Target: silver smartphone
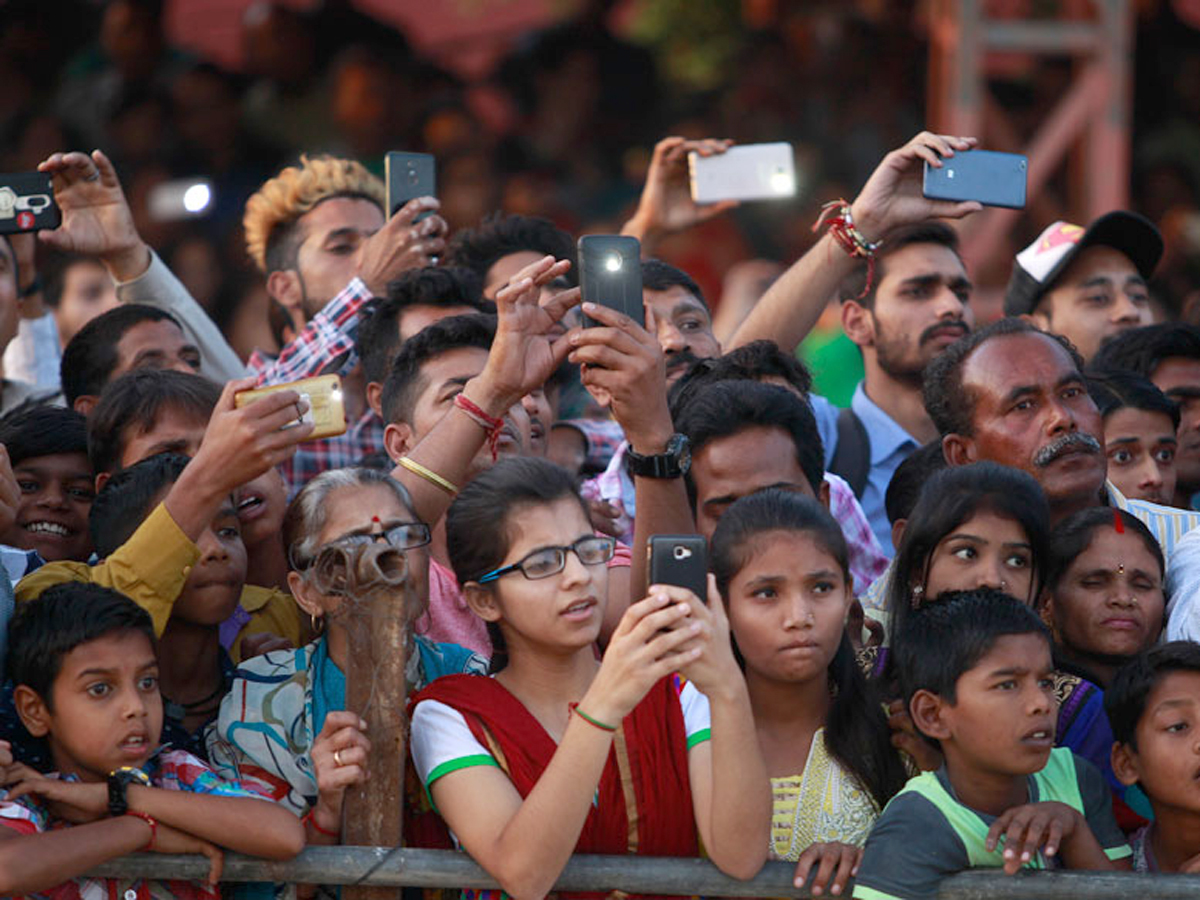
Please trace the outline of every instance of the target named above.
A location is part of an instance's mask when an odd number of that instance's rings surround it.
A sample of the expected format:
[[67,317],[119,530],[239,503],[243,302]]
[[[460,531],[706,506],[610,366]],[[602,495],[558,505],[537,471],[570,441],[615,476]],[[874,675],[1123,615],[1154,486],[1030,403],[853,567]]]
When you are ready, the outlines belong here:
[[793,147],[789,142],[734,145],[723,153],[704,157],[695,152],[689,153],[688,158],[692,199],[699,203],[710,203],[726,200],[759,200],[792,197],[796,192],[796,179]]

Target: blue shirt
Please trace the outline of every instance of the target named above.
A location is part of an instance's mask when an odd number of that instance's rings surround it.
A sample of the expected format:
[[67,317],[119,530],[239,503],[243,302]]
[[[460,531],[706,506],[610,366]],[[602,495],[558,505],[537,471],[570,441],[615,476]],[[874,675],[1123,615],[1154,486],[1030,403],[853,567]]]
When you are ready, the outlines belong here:
[[[891,526],[886,513],[885,502],[886,491],[899,464],[921,445],[865,394],[864,382],[859,382],[855,390],[850,408],[859,419],[868,434],[870,446],[870,465],[860,504],[880,545],[888,555],[892,556]],[[822,397],[812,395],[810,398],[825,445],[826,466],[830,465],[837,448],[837,418],[839,410]]]

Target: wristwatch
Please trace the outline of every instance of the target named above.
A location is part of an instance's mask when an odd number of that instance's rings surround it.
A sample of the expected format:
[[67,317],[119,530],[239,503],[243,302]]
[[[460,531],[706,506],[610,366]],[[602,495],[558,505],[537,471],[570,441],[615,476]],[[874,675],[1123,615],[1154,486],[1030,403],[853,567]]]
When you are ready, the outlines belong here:
[[111,772],[108,777],[108,808],[110,815],[115,817],[125,815],[128,810],[128,806],[126,794],[127,788],[130,784],[140,784],[148,787],[152,785],[149,776],[141,769],[133,767],[121,767]]
[[690,443],[686,436],[675,432],[668,440],[665,452],[653,455],[641,455],[628,448],[626,455],[626,464],[628,472],[633,476],[663,479],[679,478],[689,471],[691,463]]

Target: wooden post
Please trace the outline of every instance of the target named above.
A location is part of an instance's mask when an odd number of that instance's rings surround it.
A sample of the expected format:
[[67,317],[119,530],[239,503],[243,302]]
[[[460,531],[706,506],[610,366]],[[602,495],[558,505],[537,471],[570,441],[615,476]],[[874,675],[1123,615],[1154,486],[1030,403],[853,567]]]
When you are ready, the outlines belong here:
[[[368,763],[369,781],[347,791],[343,811],[343,843],[347,845],[397,847],[401,844],[406,744],[406,670],[411,634],[411,621],[417,611],[417,601],[404,553],[380,543],[355,546],[352,552],[329,547],[330,557],[316,561],[331,584],[340,586],[346,599],[338,615],[346,628],[350,643],[346,679],[346,709],[358,713],[367,723],[367,736],[372,743]],[[396,889],[383,887],[345,887],[343,900],[392,900],[400,895]]]

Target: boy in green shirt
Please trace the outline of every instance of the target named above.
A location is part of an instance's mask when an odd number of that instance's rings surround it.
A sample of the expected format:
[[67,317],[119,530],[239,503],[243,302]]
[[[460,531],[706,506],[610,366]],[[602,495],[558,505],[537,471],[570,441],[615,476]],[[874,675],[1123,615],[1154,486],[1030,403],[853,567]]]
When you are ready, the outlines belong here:
[[869,836],[852,896],[865,900],[935,898],[941,878],[969,868],[991,866],[1012,874],[1022,868],[1125,869],[1131,852],[1113,817],[1111,794],[1099,771],[1064,748],[1054,749],[1056,701],[1052,689],[1051,643],[1046,628],[1028,607],[991,588],[946,595],[914,612],[897,638],[894,651],[904,698],[919,733],[938,744],[946,761],[940,770],[916,776],[888,804]]

